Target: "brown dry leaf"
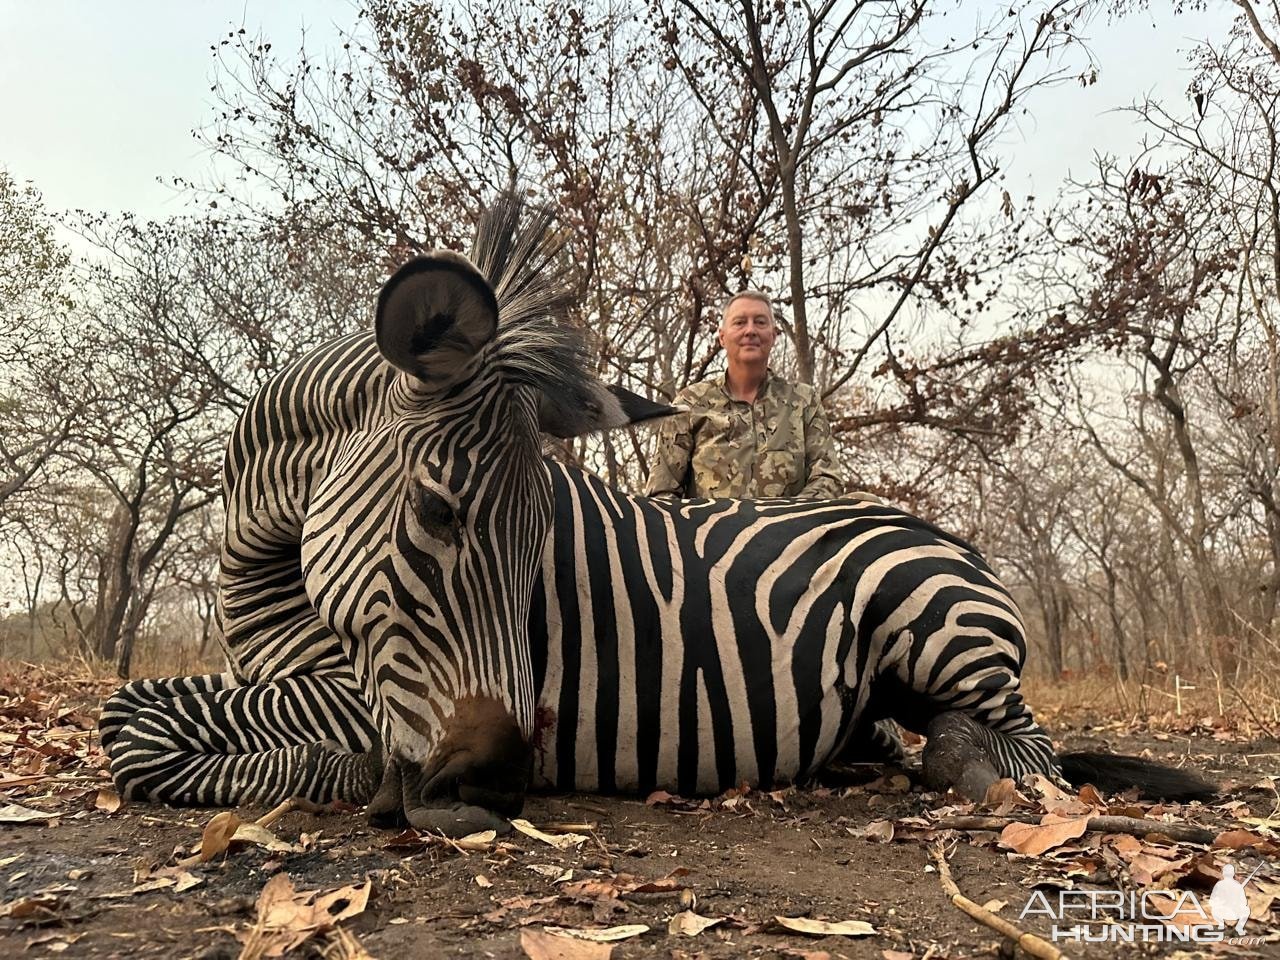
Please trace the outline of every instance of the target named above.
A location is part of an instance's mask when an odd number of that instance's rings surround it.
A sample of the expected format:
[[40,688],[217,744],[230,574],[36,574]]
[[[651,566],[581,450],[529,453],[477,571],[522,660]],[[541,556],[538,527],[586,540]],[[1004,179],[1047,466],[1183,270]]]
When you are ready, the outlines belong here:
[[234,811],[222,811],[214,816],[205,827],[202,836],[199,854],[202,862],[207,862],[226,851],[237,829],[242,823]]
[[814,936],[828,936],[835,935],[852,937],[874,935],[877,931],[870,923],[858,920],[851,920],[832,922],[807,918],[791,918],[775,916],[773,922],[789,931]]
[[1132,858],[1130,862],[1131,875],[1136,883],[1141,886],[1148,886],[1163,877],[1185,867],[1193,859],[1190,855],[1174,860],[1170,860],[1145,851]]
[[655,806],[673,804],[681,804],[685,802],[683,799],[668,792],[663,790],[656,790],[646,797],[645,802],[646,806]]
[[604,879],[590,878],[565,884],[562,888],[562,894],[569,897],[587,899],[616,899],[624,892],[620,877],[612,880]]
[[104,812],[108,814],[112,814],[119,810],[122,804],[122,800],[118,793],[112,788],[102,788],[97,791],[94,805],[97,810]]
[[539,830],[526,820],[517,818],[511,821],[511,826],[524,835],[531,837],[561,850],[565,850],[580,845],[589,839],[586,835],[571,833],[565,833],[554,835],[545,833]]
[[613,949],[612,943],[595,943],[526,928],[521,931],[521,946],[529,960],[610,960]]
[[269,830],[255,823],[240,823],[236,828],[231,838],[231,843],[248,843],[263,847],[270,852],[301,852],[301,848],[280,839]]
[[452,842],[456,846],[464,850],[475,852],[488,852],[495,841],[497,835],[495,830],[486,830],[467,835]]
[[914,954],[903,951],[886,949],[882,951],[881,955],[884,960],[914,960]]
[[484,874],[477,874],[474,878],[475,885],[485,889],[493,887],[493,883]]
[[55,932],[39,935],[27,941],[26,949],[38,946],[44,946],[47,951],[57,953],[64,952],[86,935],[82,934],[72,934],[65,932]]
[[326,945],[322,952],[322,956],[327,960],[377,960],[367,952],[351,933],[344,928],[336,928],[326,934]]
[[1107,843],[1125,860],[1130,860],[1142,852],[1143,848],[1142,842],[1135,837],[1125,834],[1106,835],[1103,840]]
[[1268,922],[1273,903],[1275,902],[1276,895],[1249,887],[1245,887],[1245,896],[1250,908],[1250,919],[1261,922]]
[[42,894],[12,902],[0,908],[0,915],[14,919],[49,919],[55,916],[57,911],[62,905],[56,896],[48,894]]
[[1007,901],[996,899],[991,899],[982,904],[982,908],[987,911],[994,914],[998,913],[1008,905]]
[[193,888],[203,883],[205,878],[196,876],[190,872],[182,871],[176,878],[173,890],[174,893],[180,893]]
[[1246,848],[1263,846],[1267,845],[1268,840],[1249,831],[1236,829],[1223,832],[1218,835],[1213,842],[1212,847],[1237,850]]
[[1077,795],[1078,799],[1083,803],[1089,806],[1099,809],[1103,809],[1107,806],[1105,800],[1098,790],[1091,784],[1085,784],[1079,791]]
[[1027,855],[1038,856],[1071,840],[1078,839],[1086,832],[1089,816],[1065,817],[1047,813],[1039,824],[1010,823],[1004,828],[999,839],[1000,845]]
[[674,915],[668,923],[668,934],[691,937],[699,935],[706,930],[723,922],[725,917],[712,918],[699,915],[690,910],[685,910]]
[[1144,897],[1144,903],[1150,906],[1159,915],[1159,919],[1168,926],[1185,930],[1189,928],[1205,922],[1203,910],[1198,901],[1187,895],[1181,895],[1176,899],[1172,896],[1161,893],[1152,893]]
[[989,785],[982,804],[991,807],[999,807],[1007,804],[1012,805],[1030,806],[1030,802],[1018,792],[1015,781],[1010,778],[1003,778]]
[[688,875],[691,870],[683,867],[677,867],[661,878],[649,881],[640,881],[630,886],[626,892],[645,893],[651,893],[672,892],[683,888],[687,884],[679,883],[680,879]]
[[360,914],[367,906],[372,884],[368,882],[327,891],[297,892],[287,874],[277,873],[267,883],[260,894],[257,906],[258,920],[245,939],[245,954],[277,958],[303,943],[314,934],[332,929],[338,922]]
[[866,826],[862,832],[863,838],[872,842],[889,843],[894,839],[894,824],[890,821],[874,821]]
[[60,817],[62,813],[36,810],[18,804],[11,803],[0,806],[0,823],[18,824],[52,820]]
[[648,932],[650,928],[643,924],[630,924],[597,929],[581,928],[543,927],[546,932],[581,940],[599,943],[610,943],[630,939]]

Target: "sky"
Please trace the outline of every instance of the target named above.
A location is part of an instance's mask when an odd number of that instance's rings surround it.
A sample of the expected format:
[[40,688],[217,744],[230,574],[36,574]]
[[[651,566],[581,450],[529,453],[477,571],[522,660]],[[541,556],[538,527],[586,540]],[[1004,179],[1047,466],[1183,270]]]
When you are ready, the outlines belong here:
[[[20,181],[32,181],[51,210],[129,211],[155,219],[183,211],[184,200],[157,178],[179,176],[198,179],[209,169],[210,157],[191,135],[213,113],[211,44],[238,25],[263,33],[277,51],[295,50],[305,35],[309,51],[334,45],[339,29],[355,22],[356,0],[243,0],[239,2],[126,0],[99,2],[63,0],[0,0],[0,165]],[[1233,6],[1223,0],[1207,13],[1178,17],[1142,14],[1112,24],[1098,18],[1085,32],[1099,65],[1099,83],[1084,89],[1074,83],[1040,93],[1009,142],[1008,189],[1015,196],[1049,197],[1068,174],[1087,177],[1095,151],[1127,155],[1137,144],[1134,120],[1114,110],[1149,93],[1187,106],[1184,52],[1194,38],[1225,35]],[[972,18],[973,3],[966,3],[956,16]]]

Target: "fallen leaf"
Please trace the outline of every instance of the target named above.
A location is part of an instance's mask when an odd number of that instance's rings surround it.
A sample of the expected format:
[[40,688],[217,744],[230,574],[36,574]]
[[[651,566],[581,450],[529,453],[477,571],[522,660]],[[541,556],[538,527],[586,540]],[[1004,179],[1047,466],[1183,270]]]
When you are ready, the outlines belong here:
[[249,822],[238,824],[231,838],[231,843],[250,843],[264,848],[270,852],[300,852],[301,848],[280,839],[269,830],[255,823]]
[[1280,819],[1252,817],[1240,817],[1240,821],[1248,824],[1258,829],[1263,832],[1280,832]]
[[297,891],[286,873],[277,873],[265,885],[259,896],[257,907],[258,920],[245,937],[247,953],[250,942],[256,944],[257,956],[278,957],[299,946],[316,933],[333,929],[340,921],[356,916],[366,908],[372,887],[369,881],[328,891]]
[[1100,809],[1105,808],[1106,804],[1105,800],[1097,789],[1091,784],[1085,784],[1078,792],[1077,796],[1080,801],[1086,805]]
[[[137,894],[151,892],[176,886],[176,879],[171,877],[158,877],[138,884],[125,894],[130,896]],[[103,894],[104,898],[111,895]]]
[[1243,830],[1230,830],[1219,834],[1212,843],[1212,847],[1238,850],[1250,847],[1263,846],[1269,843],[1268,839],[1259,836],[1249,831]]
[[17,824],[51,820],[60,817],[61,813],[36,810],[17,804],[10,803],[0,806],[0,823]]
[[487,852],[497,838],[496,830],[487,830],[470,834],[451,842],[462,849],[474,852]]
[[774,922],[785,929],[794,932],[812,936],[866,936],[875,934],[876,930],[870,923],[858,920],[832,922],[807,918],[791,918],[775,916]]
[[484,874],[478,874],[473,878],[476,885],[482,888],[493,888],[493,883]]
[[1005,805],[1030,806],[1029,801],[1018,792],[1016,782],[1010,778],[1002,778],[989,785],[982,804],[989,807],[999,807]]
[[668,935],[696,936],[710,928],[723,922],[725,918],[711,918],[699,915],[690,910],[686,910],[674,915],[668,923]]
[[1081,837],[1086,831],[1089,816],[1063,818],[1054,814],[1045,814],[1040,824],[1009,823],[1002,831],[999,840],[1000,845],[1027,855],[1037,856],[1069,841]]
[[1142,842],[1135,837],[1125,834],[1106,835],[1103,840],[1107,843],[1125,860],[1130,860],[1142,852],[1143,848]]
[[554,835],[545,833],[539,830],[528,821],[523,819],[512,819],[511,824],[516,830],[525,835],[562,850],[581,845],[589,838],[583,834],[566,833]]
[[1130,868],[1133,879],[1140,886],[1149,886],[1161,878],[1169,874],[1180,870],[1188,864],[1193,859],[1190,855],[1174,860],[1167,859],[1145,851],[1130,860]]
[[1046,812],[1063,816],[1077,815],[1090,812],[1090,807],[1073,795],[1065,792],[1052,781],[1041,774],[1034,773],[1023,779],[1031,791],[1039,800]]
[[914,960],[914,954],[903,951],[886,949],[881,952],[882,960]]
[[222,811],[214,816],[205,827],[202,836],[199,854],[201,861],[207,862],[226,851],[241,821],[233,811]]
[[193,888],[203,883],[205,879],[184,871],[177,877],[173,888],[175,893],[180,893]]
[[521,931],[521,946],[529,960],[610,960],[613,949],[612,944],[602,943],[595,943],[526,928]]
[[61,904],[57,897],[45,894],[15,901],[0,908],[0,916],[4,916],[14,919],[26,919],[30,918],[47,919],[54,917]]
[[643,924],[630,924],[599,929],[551,927],[543,927],[547,932],[586,941],[601,943],[610,943],[630,939],[648,932],[650,928]]
[[892,842],[894,835],[894,825],[891,821],[881,820],[872,822],[866,826],[862,832],[863,838],[872,842],[885,843]]
[[998,899],[991,899],[982,904],[982,908],[993,914],[998,913],[1008,905],[1006,901]]
[[95,800],[95,808],[108,814],[112,814],[119,810],[122,804],[122,800],[118,793],[112,788],[103,788],[98,790]]
[[688,868],[678,867],[664,877],[654,880],[634,882],[628,885],[624,892],[646,894],[676,892],[688,885],[680,880],[690,872]]

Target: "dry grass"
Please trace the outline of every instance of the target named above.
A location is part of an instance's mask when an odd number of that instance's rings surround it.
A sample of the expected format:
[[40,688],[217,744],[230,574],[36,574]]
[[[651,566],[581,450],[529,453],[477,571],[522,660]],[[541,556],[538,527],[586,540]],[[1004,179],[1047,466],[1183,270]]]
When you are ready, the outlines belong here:
[[1065,726],[1080,727],[1103,721],[1125,724],[1132,729],[1187,733],[1228,731],[1233,739],[1280,739],[1280,693],[1275,684],[1274,671],[1257,672],[1240,681],[1233,680],[1213,671],[1205,671],[1193,677],[1171,672],[1152,672],[1146,676],[1122,681],[1112,674],[1073,675],[1062,679],[1028,678],[1024,683],[1027,699],[1045,727]]

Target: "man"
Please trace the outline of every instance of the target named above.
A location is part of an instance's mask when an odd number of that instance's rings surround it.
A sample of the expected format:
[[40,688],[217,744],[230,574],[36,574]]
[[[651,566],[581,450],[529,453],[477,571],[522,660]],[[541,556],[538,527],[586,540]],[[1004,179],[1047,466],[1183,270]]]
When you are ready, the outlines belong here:
[[691,384],[678,393],[674,403],[690,407],[689,412],[664,420],[645,491],[650,496],[734,498],[785,497],[828,498],[842,496],[844,485],[836,469],[830,427],[814,387],[782,379],[768,369],[768,360],[777,335],[771,302],[763,292],[745,291],[732,297],[725,307],[718,336],[727,358],[726,374]]

